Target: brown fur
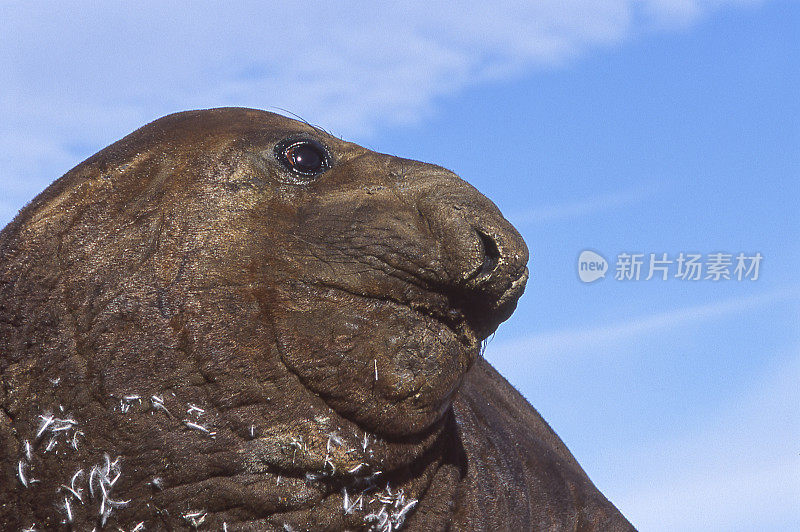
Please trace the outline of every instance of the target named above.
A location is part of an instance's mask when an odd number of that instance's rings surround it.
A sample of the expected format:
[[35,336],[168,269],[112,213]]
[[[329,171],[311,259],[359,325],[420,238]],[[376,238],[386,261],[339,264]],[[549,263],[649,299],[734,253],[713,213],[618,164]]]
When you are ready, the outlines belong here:
[[[147,125],[77,166],[35,198],[0,235],[0,454],[0,530],[70,528],[134,529],[141,522],[146,530],[200,529],[219,530],[389,530],[388,522],[407,530],[631,530],[630,525],[594,487],[564,445],[530,405],[480,356],[481,343],[513,310],[527,278],[525,243],[492,203],[452,173],[435,166],[375,153],[283,116],[247,109],[218,109],[174,114]],[[277,142],[294,137],[316,139],[328,148],[332,167],[315,180],[301,184],[273,153]]]

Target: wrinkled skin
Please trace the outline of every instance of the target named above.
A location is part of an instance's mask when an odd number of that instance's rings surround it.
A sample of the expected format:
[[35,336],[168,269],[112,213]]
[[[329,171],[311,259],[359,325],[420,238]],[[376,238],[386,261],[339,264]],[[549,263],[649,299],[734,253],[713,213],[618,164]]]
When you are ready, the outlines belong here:
[[[141,522],[146,530],[349,530],[402,528],[408,530],[631,530],[630,525],[594,486],[538,413],[480,356],[481,343],[513,311],[527,278],[527,250],[520,236],[488,199],[446,169],[365,150],[295,120],[252,109],[218,109],[174,114],[142,128],[79,165],[44,191],[0,235],[0,454],[0,530],[18,530],[35,524],[40,529],[133,529]],[[314,177],[297,176],[275,151],[284,140],[317,141],[327,150],[330,168]]]

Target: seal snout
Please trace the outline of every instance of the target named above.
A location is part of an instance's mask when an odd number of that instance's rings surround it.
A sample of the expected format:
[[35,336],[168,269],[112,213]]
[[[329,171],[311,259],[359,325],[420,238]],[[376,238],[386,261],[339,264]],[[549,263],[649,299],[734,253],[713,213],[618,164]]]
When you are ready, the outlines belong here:
[[461,280],[456,282],[468,291],[478,293],[487,300],[498,302],[502,299],[508,299],[510,287],[522,284],[521,279],[527,276],[528,249],[522,238],[513,226],[501,216],[494,204],[486,200],[487,205],[473,211],[472,216],[456,222],[457,225],[468,225],[469,232],[462,230],[460,238],[454,234],[451,238],[451,249],[462,257],[463,262],[460,266]]
[[508,319],[515,309],[517,301],[524,291],[529,275],[526,265],[528,256],[527,248],[518,233],[509,225],[505,232],[474,229],[481,252],[479,265],[466,275],[464,284],[456,298],[466,320],[481,338],[487,337],[495,331],[499,324]]
[[450,309],[456,311],[478,337],[484,338],[492,333],[500,323],[509,317],[515,308],[517,300],[524,290],[527,277],[528,250],[520,234],[502,215],[496,205],[455,174],[439,167],[396,158],[396,164],[405,170],[396,174],[405,176],[406,180],[403,184],[424,223],[419,226],[428,228],[433,241],[429,249],[439,251],[439,258],[437,262],[438,278],[434,283],[435,289],[446,295]]

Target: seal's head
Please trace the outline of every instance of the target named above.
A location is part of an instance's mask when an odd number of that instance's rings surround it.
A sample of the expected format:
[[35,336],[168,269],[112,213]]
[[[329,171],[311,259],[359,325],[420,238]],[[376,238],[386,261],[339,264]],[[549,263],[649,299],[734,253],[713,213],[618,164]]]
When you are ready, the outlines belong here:
[[[340,471],[368,464],[385,469],[403,462],[405,449],[434,438],[464,375],[479,355],[482,341],[512,312],[527,280],[527,250],[521,238],[490,201],[451,172],[440,167],[377,153],[341,140],[307,124],[262,111],[230,108],[180,113],[153,122],[79,165],[28,206],[0,236],[4,256],[0,265],[0,324],[6,333],[4,369],[8,379],[39,390],[39,401],[66,403],[93,418],[91,430],[143,434],[150,443],[137,449],[134,441],[117,441],[120,455],[134,454],[143,461],[160,459],[179,463],[199,450],[186,444],[202,434],[177,430],[176,401],[205,404],[217,443],[246,457],[244,467],[232,457],[225,467],[234,470],[307,471],[340,460]],[[173,416],[119,418],[109,411],[125,394],[160,398]],[[337,454],[330,441],[333,431],[357,440],[379,437],[386,441],[384,453],[377,448]],[[12,393],[10,408],[35,418],[36,411]],[[46,379],[60,379],[60,387],[48,387]],[[115,445],[112,437],[94,450]]]
[[244,266],[250,281],[272,287],[259,297],[274,320],[278,350],[287,368],[342,415],[374,431],[391,435],[406,435],[425,429],[441,417],[464,374],[479,354],[480,344],[513,310],[526,281],[527,249],[519,236],[491,202],[451,172],[435,166],[375,153],[299,124],[276,118],[277,123],[240,148],[247,174],[267,183],[271,198],[257,208],[282,215],[270,217],[270,225],[250,234],[246,248],[280,250],[256,258]]

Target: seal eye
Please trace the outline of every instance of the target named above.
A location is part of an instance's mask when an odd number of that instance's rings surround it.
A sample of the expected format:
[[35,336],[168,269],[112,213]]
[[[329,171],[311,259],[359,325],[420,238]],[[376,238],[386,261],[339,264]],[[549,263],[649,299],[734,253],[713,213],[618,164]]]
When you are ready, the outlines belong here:
[[314,177],[326,171],[330,166],[329,157],[325,148],[319,142],[312,140],[296,140],[279,144],[276,148],[276,153],[280,161],[290,170],[294,173],[306,177]]

